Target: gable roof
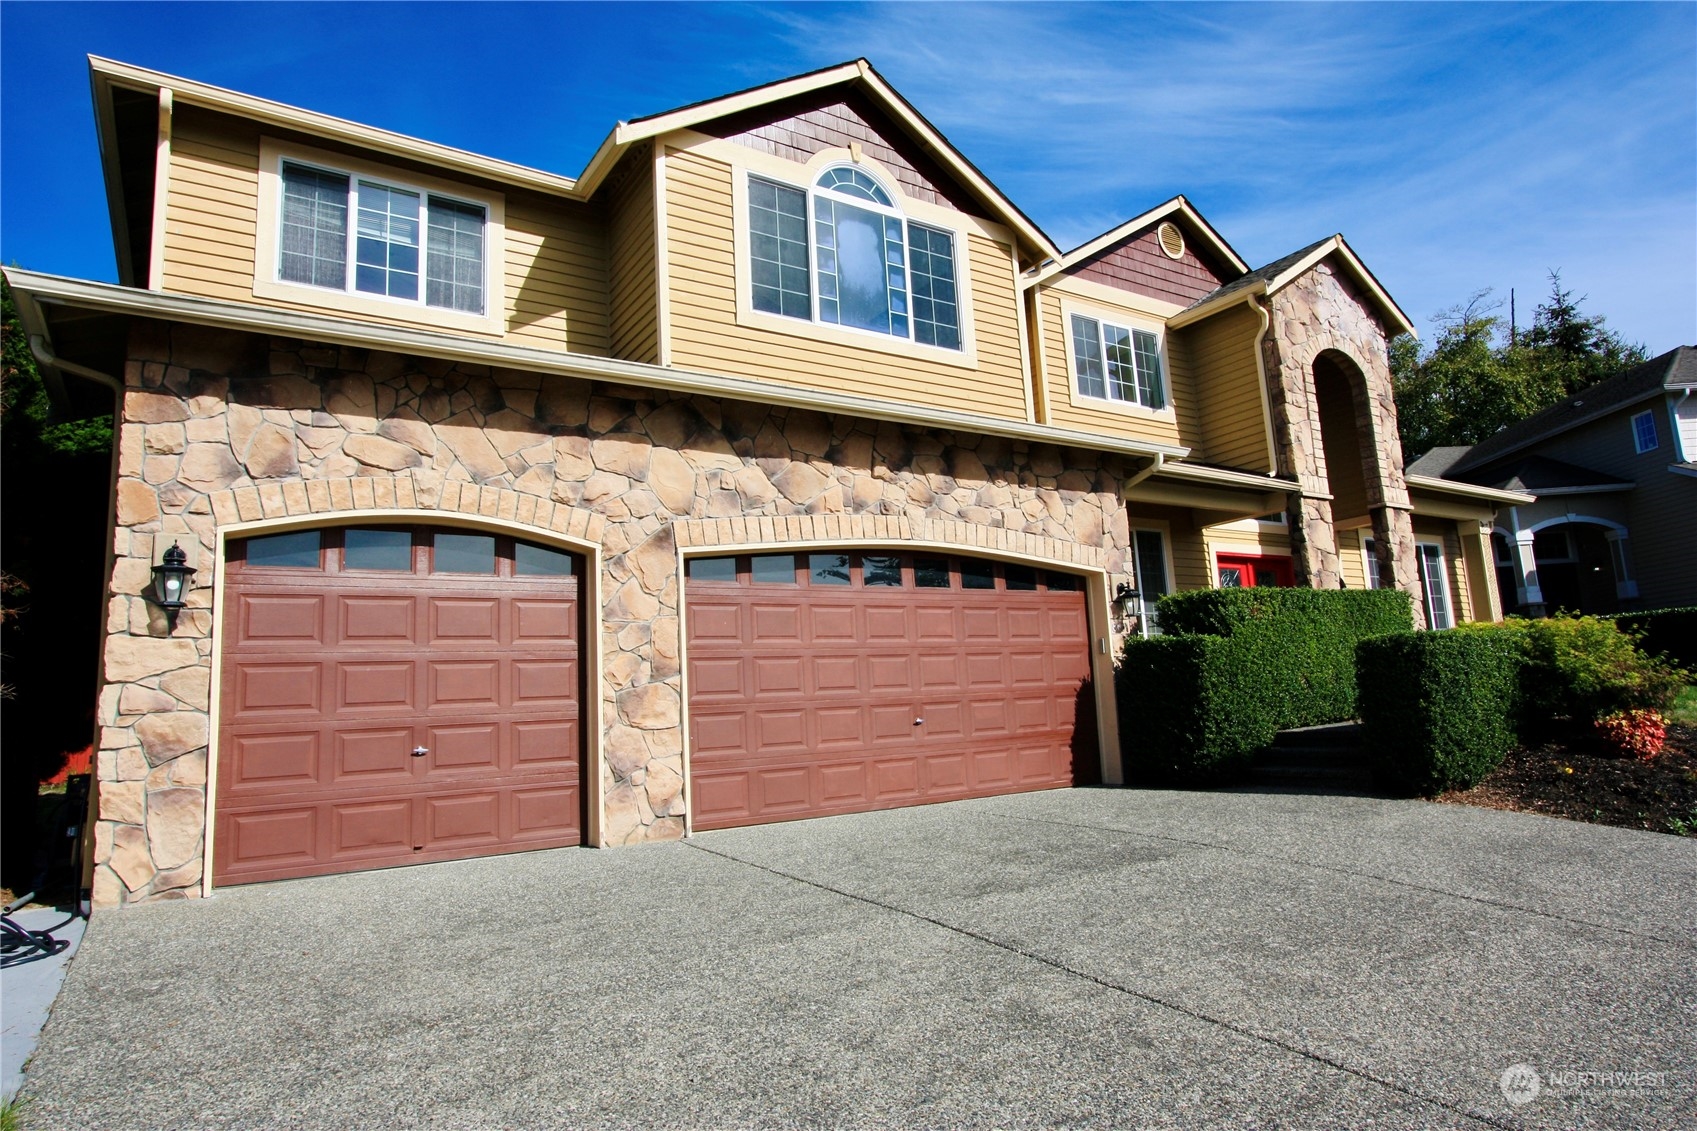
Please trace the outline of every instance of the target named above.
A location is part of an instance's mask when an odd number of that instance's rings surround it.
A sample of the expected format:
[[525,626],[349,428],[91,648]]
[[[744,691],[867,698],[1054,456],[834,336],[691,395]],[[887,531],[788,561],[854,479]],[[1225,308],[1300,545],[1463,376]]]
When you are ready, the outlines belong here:
[[1184,216],[1201,233],[1211,249],[1231,267],[1239,271],[1248,271],[1248,265],[1182,194],[1118,225],[1029,272],[1022,285],[1026,287],[1038,285],[1089,260],[1158,221],[1174,215]]
[[1545,439],[1663,393],[1669,388],[1697,388],[1697,347],[1683,345],[1623,373],[1582,390],[1550,408],[1504,428],[1474,446],[1453,465],[1454,473],[1482,466]]
[[1288,285],[1329,256],[1336,256],[1354,280],[1379,308],[1392,335],[1403,333],[1418,336],[1413,324],[1347,243],[1341,234],[1335,234],[1282,257],[1225,284],[1169,320],[1169,325],[1179,327],[1200,320],[1250,294],[1271,294]]
[[693,129],[717,119],[837,85],[852,86],[868,96],[934,160],[981,202],[998,221],[1004,224],[1044,256],[1060,256],[1059,249],[1048,236],[863,58],[618,124],[604,140],[578,180],[578,192],[587,198],[616,165],[630,146],[674,131]]

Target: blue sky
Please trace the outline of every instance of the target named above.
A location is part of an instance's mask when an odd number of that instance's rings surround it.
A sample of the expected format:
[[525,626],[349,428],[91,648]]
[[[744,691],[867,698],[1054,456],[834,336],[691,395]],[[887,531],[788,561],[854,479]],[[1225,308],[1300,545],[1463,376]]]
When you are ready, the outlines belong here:
[[1184,192],[1253,266],[1340,230],[1427,336],[1432,315],[1484,287],[1516,291],[1522,322],[1548,290],[1549,268],[1622,334],[1656,352],[1697,341],[1697,5],[907,4],[52,4],[0,2],[0,262],[86,278],[115,279],[84,56],[99,54],[574,176],[613,123],[863,55],[1064,248]]

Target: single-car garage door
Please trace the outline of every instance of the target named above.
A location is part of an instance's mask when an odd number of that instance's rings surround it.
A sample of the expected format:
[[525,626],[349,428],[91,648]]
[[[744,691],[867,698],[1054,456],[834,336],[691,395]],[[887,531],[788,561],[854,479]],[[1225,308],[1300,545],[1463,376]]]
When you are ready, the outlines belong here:
[[485,533],[416,527],[374,527],[300,531],[232,542],[226,572],[214,863],[215,882],[240,883],[582,843],[582,813],[578,573],[573,556],[556,549]]
[[709,829],[1057,787],[1094,780],[1098,768],[1084,592],[1074,575],[963,557],[884,554],[807,553],[690,559],[686,584],[693,827]]

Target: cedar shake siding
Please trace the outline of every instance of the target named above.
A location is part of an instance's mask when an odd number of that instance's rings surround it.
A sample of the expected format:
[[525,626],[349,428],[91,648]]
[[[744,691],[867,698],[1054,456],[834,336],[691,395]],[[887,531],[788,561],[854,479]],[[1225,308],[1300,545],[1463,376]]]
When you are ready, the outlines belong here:
[[1067,273],[1079,278],[1186,306],[1211,293],[1239,273],[1228,267],[1201,259],[1194,248],[1201,241],[1195,232],[1185,231],[1186,247],[1181,259],[1173,260],[1161,248],[1157,240],[1157,223],[1072,269]]
[[980,215],[984,212],[957,188],[949,177],[863,96],[852,94],[845,98],[840,91],[827,91],[727,117],[708,127],[714,135],[803,165],[821,150],[859,145],[864,154],[890,169],[906,197]]

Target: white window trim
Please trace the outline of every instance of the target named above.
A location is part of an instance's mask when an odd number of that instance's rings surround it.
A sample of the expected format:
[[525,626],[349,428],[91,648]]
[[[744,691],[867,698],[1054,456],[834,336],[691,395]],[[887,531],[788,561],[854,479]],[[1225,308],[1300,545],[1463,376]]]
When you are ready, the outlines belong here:
[[[261,138],[253,293],[255,297],[389,321],[398,321],[431,328],[495,335],[504,334],[505,307],[505,230],[504,195],[468,190],[465,186],[318,149]],[[421,225],[427,227],[424,196],[437,195],[485,209],[484,280],[485,312],[480,315],[427,305],[423,300],[425,248],[420,246],[420,299],[415,301],[368,294],[349,289],[343,291],[281,280],[282,166],[287,161],[350,176],[349,232],[357,231],[357,207],[353,187],[361,178],[421,194]],[[350,273],[353,253],[350,234]]]
[[1458,621],[1454,590],[1449,577],[1450,561],[1442,541],[1416,540],[1416,555],[1422,588],[1422,600],[1428,628],[1432,627],[1432,604],[1429,586],[1428,568],[1424,548],[1429,547],[1436,550],[1439,564],[1437,579],[1443,590],[1446,614],[1450,623],[1445,628],[1454,628]]
[[1374,576],[1377,568],[1377,559],[1374,549],[1375,539],[1371,527],[1358,529],[1358,539],[1363,561],[1363,575],[1365,587],[1369,589],[1384,588],[1381,577],[1380,584],[1376,585]]
[[[978,368],[970,271],[970,219],[939,206],[929,206],[906,197],[895,177],[874,160],[862,154],[856,162],[849,150],[833,149],[816,154],[805,167],[788,162],[775,169],[772,162],[749,161],[732,169],[732,195],[737,325],[770,332],[919,359],[925,362],[970,369]],[[950,234],[955,250],[957,310],[961,348],[954,349],[820,320],[813,196],[815,192],[829,192],[812,187],[827,168],[851,164],[875,178],[890,196],[896,207],[887,213]],[[806,320],[754,309],[752,300],[753,274],[750,247],[749,178],[758,177],[804,193],[807,203],[809,288],[812,317]],[[883,206],[838,194],[837,199],[884,214]],[[908,333],[912,333],[911,300]]]
[[1677,458],[1683,462],[1697,462],[1697,397],[1686,392],[1676,396],[1670,395],[1667,400],[1667,408],[1671,432],[1675,439]]
[[[1164,321],[1134,311],[1080,303],[1065,295],[1060,298],[1062,336],[1064,344],[1067,386],[1070,403],[1074,408],[1110,412],[1142,419],[1176,423],[1171,368]],[[1071,321],[1075,315],[1128,329],[1139,330],[1155,334],[1162,372],[1162,381],[1165,406],[1160,409],[1152,409],[1140,403],[1087,395],[1079,390],[1077,372],[1077,358]]]
[[[1655,414],[1651,409],[1631,415],[1630,420],[1634,445],[1636,454],[1643,454],[1657,450],[1660,446],[1660,436],[1655,420]],[[1646,447],[1642,442],[1639,425],[1639,421],[1648,421],[1653,443]]]
[[1170,531],[1170,523],[1164,520],[1133,518],[1130,524],[1130,550],[1132,555],[1133,573],[1139,587],[1141,611],[1139,622],[1139,634],[1145,638],[1152,636],[1150,618],[1153,614],[1153,604],[1141,590],[1142,580],[1135,569],[1138,563],[1136,540],[1136,534],[1140,531],[1158,534],[1162,541],[1163,566],[1167,588],[1165,595],[1178,592],[1174,568],[1173,543]]

